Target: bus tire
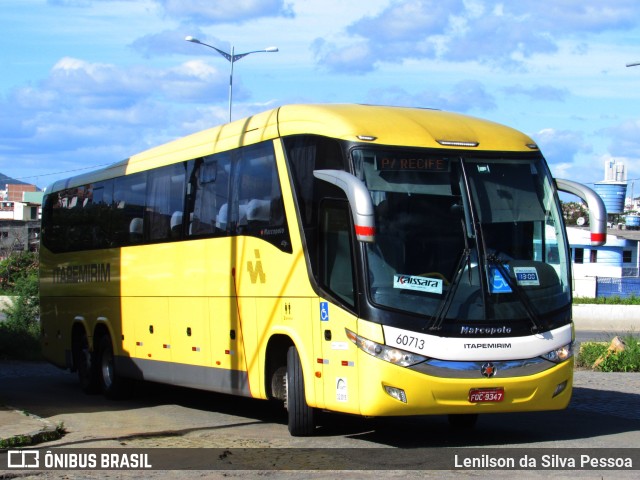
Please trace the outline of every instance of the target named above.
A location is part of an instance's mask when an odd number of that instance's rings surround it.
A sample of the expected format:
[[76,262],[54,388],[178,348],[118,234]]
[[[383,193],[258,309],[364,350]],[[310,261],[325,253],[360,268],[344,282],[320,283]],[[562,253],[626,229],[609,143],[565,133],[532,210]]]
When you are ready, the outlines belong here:
[[131,384],[129,380],[119,376],[115,367],[115,359],[113,351],[113,347],[109,335],[103,335],[100,339],[99,344],[98,357],[99,379],[101,389],[103,394],[110,399],[122,399],[130,396],[131,390]]
[[288,350],[287,355],[286,394],[286,406],[288,413],[288,430],[292,436],[309,436],[314,433],[315,427],[314,409],[308,406],[305,395],[303,374],[299,355],[295,346],[291,346]]
[[74,366],[77,372],[82,391],[87,394],[94,394],[100,392],[99,375],[95,353],[90,350],[88,338],[83,328],[81,333],[74,332],[73,343],[73,358]]
[[449,414],[448,419],[450,427],[456,430],[470,430],[474,428],[477,422],[478,418],[478,414]]

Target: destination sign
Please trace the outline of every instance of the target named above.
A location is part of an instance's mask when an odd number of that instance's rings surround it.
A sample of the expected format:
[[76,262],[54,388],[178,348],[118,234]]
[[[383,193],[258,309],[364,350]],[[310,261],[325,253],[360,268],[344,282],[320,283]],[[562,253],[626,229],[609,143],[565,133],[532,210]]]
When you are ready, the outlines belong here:
[[445,158],[417,156],[402,154],[404,155],[385,155],[378,159],[378,169],[381,171],[411,171],[434,172],[447,172],[451,169],[449,159]]

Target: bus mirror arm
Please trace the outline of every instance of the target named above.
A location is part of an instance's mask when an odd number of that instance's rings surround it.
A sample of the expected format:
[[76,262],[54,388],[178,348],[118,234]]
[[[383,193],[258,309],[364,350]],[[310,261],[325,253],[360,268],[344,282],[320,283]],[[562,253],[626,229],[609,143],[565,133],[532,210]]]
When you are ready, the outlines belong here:
[[375,222],[374,209],[370,194],[363,182],[353,175],[345,171],[333,170],[314,170],[313,173],[316,178],[334,185],[344,191],[349,202],[353,218],[356,236],[357,239],[362,242],[373,243],[375,240]]
[[595,191],[588,187],[579,183],[573,181],[561,179],[556,179],[556,185],[558,190],[578,196],[586,202],[589,210],[589,217],[591,236],[591,244],[595,246],[604,245],[606,241],[607,213],[604,203],[600,197]]

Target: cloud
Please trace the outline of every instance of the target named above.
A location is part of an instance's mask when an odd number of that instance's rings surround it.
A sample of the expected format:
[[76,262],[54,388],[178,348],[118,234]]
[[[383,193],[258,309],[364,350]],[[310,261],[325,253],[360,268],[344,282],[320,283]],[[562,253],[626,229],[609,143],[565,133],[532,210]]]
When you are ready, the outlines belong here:
[[192,21],[198,24],[239,23],[262,17],[294,17],[293,8],[283,0],[242,0],[222,1],[200,0],[152,0],[160,5],[168,16],[175,18]]
[[[596,34],[611,30],[626,30],[637,26],[636,20],[640,14],[640,4],[634,0],[623,0],[615,2],[585,2],[581,0],[560,0],[549,3],[532,0],[498,3],[487,0],[402,0],[394,2],[374,16],[365,17],[349,25],[345,30],[346,40],[339,42],[328,39],[323,43],[315,45],[316,62],[332,72],[363,73],[374,70],[380,62],[401,63],[408,59],[431,59],[454,62],[474,62],[505,70],[522,70],[527,60],[536,55],[556,53],[559,49],[559,42],[566,39],[580,40],[586,34]],[[352,65],[348,55],[355,47],[359,53]]]
[[509,7],[515,15],[529,21],[535,21],[534,26],[557,35],[570,35],[583,32],[601,32],[609,30],[627,29],[636,27],[640,6],[636,0],[617,0],[613,2],[608,2],[577,0],[559,0],[552,2],[541,2],[537,0],[520,0],[516,2],[509,2]]
[[553,174],[561,178],[569,178],[581,182],[589,182],[594,180],[593,172],[597,162],[593,156],[593,147],[584,137],[583,132],[568,130],[560,130],[547,128],[530,135],[540,148],[548,163]]
[[338,47],[336,44],[326,42],[324,39],[319,38],[312,42],[311,48],[315,55],[318,62],[322,63],[324,67],[334,72],[353,73],[365,73],[374,69],[372,61],[373,56],[368,42],[362,42],[354,43],[343,48]]
[[547,101],[560,102],[564,101],[570,94],[569,90],[565,88],[559,88],[541,85],[530,87],[525,87],[521,85],[516,85],[504,88],[503,91],[508,94],[513,95],[520,95],[528,97],[536,101],[543,100]]
[[200,102],[213,101],[225,98],[228,75],[199,60],[189,61],[175,67],[163,70],[140,66],[121,68],[111,64],[93,63],[74,58],[66,57],[57,62],[52,69],[48,78],[43,81],[44,92],[54,92],[59,97],[71,97],[77,106],[89,108],[126,108],[146,99],[155,98],[166,100],[195,101]]
[[611,139],[609,150],[612,156],[616,156],[640,158],[640,120],[631,119],[617,125],[603,130],[602,133]]
[[219,71],[202,61],[194,60],[166,69],[154,69],[146,67],[121,67],[110,64],[89,62],[75,58],[67,57],[58,61],[51,69],[48,76],[37,85],[15,88],[0,98],[0,158],[3,163],[19,153],[20,162],[41,172],[60,171],[73,167],[111,163],[149,147],[205,127],[226,121],[226,108],[215,109],[199,106],[215,102],[226,104],[228,75]]
[[463,112],[468,112],[472,110],[488,111],[496,108],[495,98],[488,92],[482,83],[474,80],[469,80],[455,83],[448,92],[440,92],[432,90],[411,94],[399,87],[394,87],[372,90],[368,95],[370,103],[440,109],[448,111]]
[[87,7],[96,1],[100,0],[47,0],[47,3],[54,6],[71,7]]
[[[201,46],[199,47],[189,42],[185,41],[185,37],[189,35],[200,39],[204,41],[206,37],[199,28],[193,27],[182,27],[172,30],[164,30],[160,32],[143,36],[137,39],[128,46],[141,53],[144,57],[148,58],[156,56],[165,56],[168,54],[175,54],[194,55],[199,53],[198,48],[204,48]],[[220,46],[224,50],[226,47],[225,43],[214,38],[206,41],[206,43]]]

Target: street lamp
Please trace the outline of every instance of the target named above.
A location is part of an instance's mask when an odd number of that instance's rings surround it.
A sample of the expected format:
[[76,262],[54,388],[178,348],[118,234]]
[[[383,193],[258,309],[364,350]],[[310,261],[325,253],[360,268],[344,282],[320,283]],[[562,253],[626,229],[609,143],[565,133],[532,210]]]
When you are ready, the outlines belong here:
[[640,62],[632,62],[634,63],[630,63],[626,64],[626,67],[640,66]]
[[200,44],[210,48],[216,51],[230,62],[231,67],[230,71],[229,92],[229,122],[231,122],[232,108],[233,82],[233,68],[235,62],[248,55],[254,53],[265,53],[278,52],[278,47],[269,47],[261,50],[257,50],[238,54],[234,54],[234,47],[232,46],[230,54],[211,45],[206,44],[191,36],[187,36],[184,40],[194,43]]

